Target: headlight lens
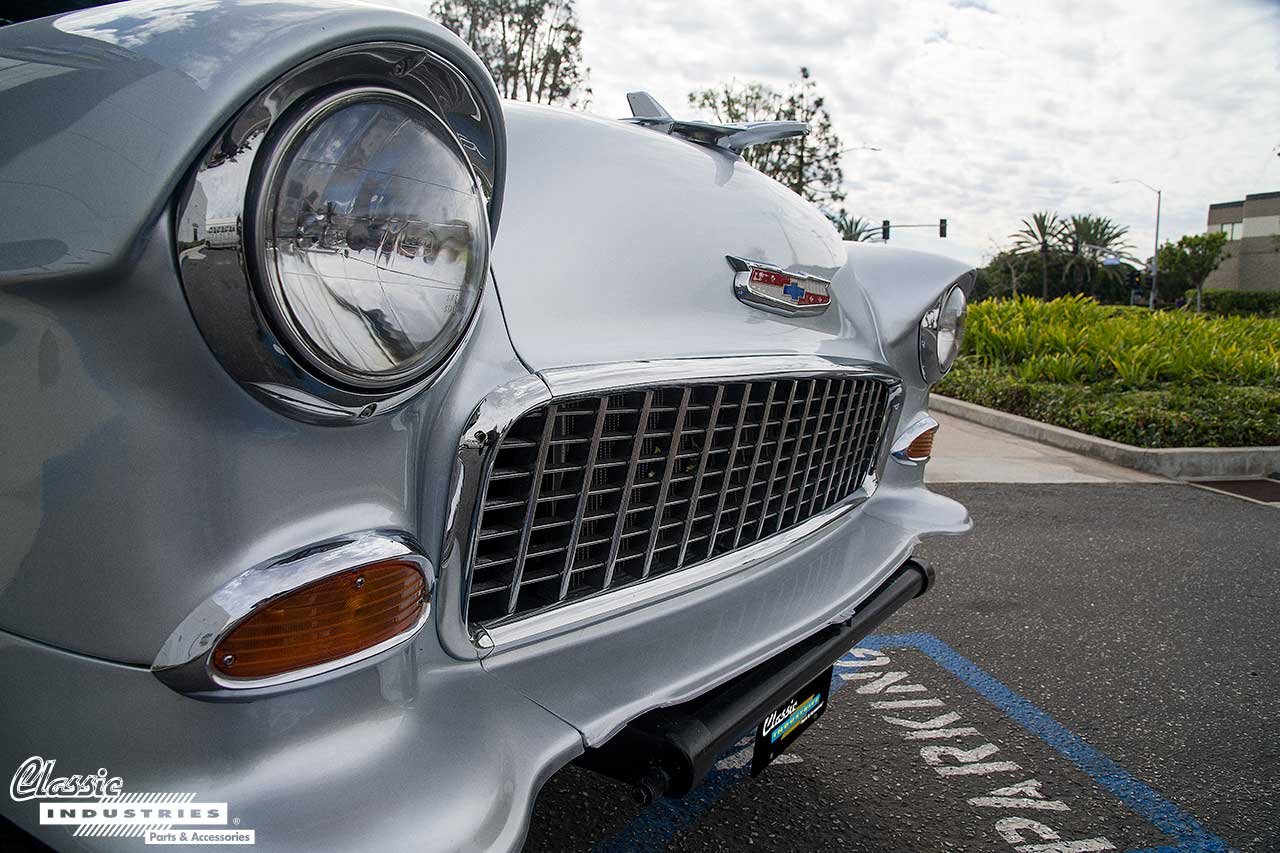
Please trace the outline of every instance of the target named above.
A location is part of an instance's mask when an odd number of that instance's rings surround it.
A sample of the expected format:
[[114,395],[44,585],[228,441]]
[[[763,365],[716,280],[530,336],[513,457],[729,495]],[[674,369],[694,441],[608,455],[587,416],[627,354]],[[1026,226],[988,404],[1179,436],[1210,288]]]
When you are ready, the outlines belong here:
[[953,285],[940,301],[922,318],[920,332],[920,359],[922,375],[928,383],[937,382],[950,370],[959,354],[963,340],[967,310],[967,299],[961,285]]
[[256,233],[264,303],[284,341],[311,367],[336,384],[377,391],[405,385],[432,371],[461,338],[479,298],[488,266],[489,237],[484,195],[453,134],[435,115],[419,103],[394,92],[367,88],[331,96],[305,109],[272,149],[257,210]]
[[959,353],[963,339],[967,309],[967,300],[963,291],[959,286],[953,286],[943,301],[938,322],[938,358],[940,370],[944,374],[949,371]]

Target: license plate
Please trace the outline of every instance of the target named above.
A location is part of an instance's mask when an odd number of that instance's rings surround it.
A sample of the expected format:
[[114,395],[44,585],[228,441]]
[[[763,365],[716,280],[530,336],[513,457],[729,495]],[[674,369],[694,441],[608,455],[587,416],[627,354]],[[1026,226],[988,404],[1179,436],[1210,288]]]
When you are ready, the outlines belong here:
[[825,712],[833,673],[833,667],[827,669],[784,703],[765,716],[756,731],[750,774],[757,775],[792,744],[795,740]]

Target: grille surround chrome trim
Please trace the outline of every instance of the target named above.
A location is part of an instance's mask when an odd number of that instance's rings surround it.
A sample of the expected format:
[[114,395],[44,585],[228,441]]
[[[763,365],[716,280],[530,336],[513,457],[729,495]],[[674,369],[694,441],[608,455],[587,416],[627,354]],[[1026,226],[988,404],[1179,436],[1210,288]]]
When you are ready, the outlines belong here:
[[[498,653],[607,619],[737,573],[784,550],[865,502],[874,492],[887,460],[891,439],[902,411],[903,389],[901,376],[886,365],[862,360],[818,355],[790,355],[681,359],[621,363],[557,369],[522,378],[492,391],[475,408],[457,448],[437,597],[441,642],[449,653],[466,659]],[[687,386],[707,382],[772,381],[792,378],[874,379],[886,384],[887,394],[876,446],[861,488],[804,521],[736,549],[674,571],[524,614],[516,621],[471,633],[466,616],[479,533],[482,501],[501,440],[521,417],[536,409],[572,396],[598,395],[663,386]]]

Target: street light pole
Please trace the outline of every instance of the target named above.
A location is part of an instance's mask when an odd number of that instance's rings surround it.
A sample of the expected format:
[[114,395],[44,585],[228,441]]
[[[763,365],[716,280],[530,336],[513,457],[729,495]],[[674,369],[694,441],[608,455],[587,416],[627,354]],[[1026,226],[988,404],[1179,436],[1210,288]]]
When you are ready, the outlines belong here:
[[[1158,255],[1160,245],[1159,240],[1159,233],[1162,197],[1162,190],[1156,189],[1157,205],[1155,231],[1155,249],[1152,262],[1152,284],[1149,301],[1149,309],[1154,310],[1157,290],[1159,268]],[[1199,303],[1196,310],[1199,311]]]
[[1162,190],[1154,187],[1136,178],[1115,179],[1111,183],[1115,184],[1128,182],[1139,183],[1157,195],[1157,205],[1155,227],[1155,251],[1153,255],[1151,285],[1149,297],[1149,308],[1153,310],[1155,306],[1159,271],[1158,254],[1160,245],[1159,238],[1162,198]]

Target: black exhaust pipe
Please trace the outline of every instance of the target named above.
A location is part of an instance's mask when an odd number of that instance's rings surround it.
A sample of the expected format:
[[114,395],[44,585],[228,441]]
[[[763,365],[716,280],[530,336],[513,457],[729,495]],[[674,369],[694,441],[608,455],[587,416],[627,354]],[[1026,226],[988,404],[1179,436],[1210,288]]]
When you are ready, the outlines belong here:
[[908,601],[925,593],[934,583],[935,573],[928,564],[912,558],[865,600],[851,618],[842,624],[830,626],[789,648],[734,679],[684,704],[653,710],[632,721],[605,744],[587,750],[575,763],[631,785],[635,801],[647,805],[661,796],[682,797],[695,787],[729,746],[754,727],[771,710],[815,678]]

